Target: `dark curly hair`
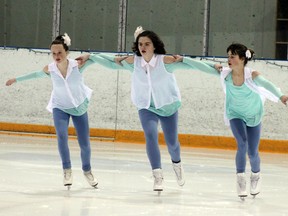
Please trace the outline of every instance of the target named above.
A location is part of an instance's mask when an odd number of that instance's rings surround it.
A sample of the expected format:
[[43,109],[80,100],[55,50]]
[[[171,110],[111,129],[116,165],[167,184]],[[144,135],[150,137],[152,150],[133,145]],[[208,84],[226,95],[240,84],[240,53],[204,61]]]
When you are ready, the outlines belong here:
[[[239,43],[231,43],[233,44],[229,45],[226,51],[228,53],[230,50],[233,55],[238,55],[240,59],[244,59],[244,65],[246,65],[248,61],[250,61],[253,57],[255,53],[252,49],[249,49],[244,45]],[[249,58],[246,57],[246,51],[249,50],[251,53],[251,57]]]
[[163,41],[160,38],[157,34],[152,31],[146,30],[144,31],[138,35],[134,43],[133,42],[132,50],[137,56],[141,56],[141,54],[138,48],[138,44],[140,36],[141,37],[147,37],[152,41],[154,48],[155,48],[154,53],[159,54],[166,54],[166,50],[165,50]]

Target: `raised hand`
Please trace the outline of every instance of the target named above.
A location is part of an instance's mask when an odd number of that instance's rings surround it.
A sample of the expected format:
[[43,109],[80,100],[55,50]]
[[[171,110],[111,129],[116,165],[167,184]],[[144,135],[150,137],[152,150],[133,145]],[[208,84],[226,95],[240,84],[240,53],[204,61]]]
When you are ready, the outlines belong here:
[[6,83],[6,86],[9,86],[15,83],[16,83],[16,79],[15,78],[11,78],[13,79],[9,79]]
[[214,66],[215,69],[220,73],[222,71],[223,67],[221,64],[216,63]]
[[75,60],[77,60],[79,67],[83,66],[85,63],[89,58],[90,54],[85,54],[87,55],[83,55],[76,58]]
[[286,95],[282,95],[284,96],[281,96],[280,101],[281,99],[281,102],[287,106],[287,102],[288,98]]

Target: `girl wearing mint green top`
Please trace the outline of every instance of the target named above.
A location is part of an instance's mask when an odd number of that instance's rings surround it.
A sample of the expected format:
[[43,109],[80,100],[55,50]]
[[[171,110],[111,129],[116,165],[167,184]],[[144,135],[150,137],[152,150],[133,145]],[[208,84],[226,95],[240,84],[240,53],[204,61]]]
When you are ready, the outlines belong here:
[[[185,64],[183,58],[163,55],[166,53],[164,45],[158,35],[151,31],[144,31],[140,26],[135,33],[135,41],[133,47],[134,56],[117,57],[105,54],[90,55],[86,55],[78,58],[79,61],[94,61],[110,68],[128,69],[132,72],[131,87],[131,97],[133,104],[137,107],[140,120],[144,131],[146,142],[146,149],[154,178],[154,191],[162,191],[163,187],[162,183],[163,177],[161,162],[161,158],[158,141],[158,126],[160,122],[171,159],[173,168],[175,172],[178,185],[183,186],[185,182],[183,167],[181,163],[180,146],[178,139],[178,110],[181,105],[181,98],[179,89],[173,72],[177,69],[191,69],[191,65]],[[194,69],[201,70],[210,73],[217,73],[213,66],[204,63],[195,61]],[[121,62],[121,66],[114,62]],[[103,61],[103,59],[107,59],[108,63]]]
[[53,118],[57,136],[58,144],[58,149],[61,157],[64,174],[64,186],[70,187],[72,184],[72,175],[70,155],[68,143],[68,131],[69,119],[71,117],[77,132],[77,136],[81,151],[82,170],[83,170],[85,178],[92,187],[96,187],[98,183],[91,171],[91,153],[87,110],[92,91],[84,84],[81,72],[79,70],[77,61],[67,58],[71,41],[68,35],[66,33],[63,35],[59,35],[51,44],[50,48],[53,56],[54,62],[45,67],[42,71],[32,73],[19,77],[8,80],[5,85],[9,86],[13,84],[13,83],[41,77],[51,77],[53,88],[50,100],[47,109],[53,113]]
[[277,88],[270,82],[260,75],[260,73],[250,68],[246,67],[247,62],[253,58],[254,51],[241,44],[232,44],[227,48],[228,58],[228,63],[229,67],[223,68],[220,75],[222,86],[226,96],[225,99],[225,111],[224,116],[226,124],[230,126],[233,134],[237,143],[236,163],[237,185],[237,191],[239,198],[247,197],[245,172],[246,170],[246,157],[247,151],[250,162],[251,169],[250,184],[250,194],[256,196],[260,191],[261,182],[260,173],[259,140],[260,142],[261,123],[264,112],[264,100],[267,99],[276,102],[280,99],[285,105],[288,98]]

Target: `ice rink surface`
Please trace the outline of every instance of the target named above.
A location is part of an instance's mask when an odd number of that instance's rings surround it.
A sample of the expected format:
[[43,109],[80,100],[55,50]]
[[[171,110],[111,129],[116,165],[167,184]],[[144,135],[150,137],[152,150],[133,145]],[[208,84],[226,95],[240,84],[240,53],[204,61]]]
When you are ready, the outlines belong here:
[[[86,181],[82,173],[78,145],[75,139],[70,139],[70,147],[74,180],[70,192],[62,184],[62,169],[55,138],[25,136],[0,134],[0,216],[74,216],[117,215],[130,216],[147,215],[156,216],[163,215],[223,216],[288,216],[288,154],[277,154],[261,153],[262,192],[254,199],[249,195],[244,202],[236,196],[236,180],[234,159],[235,151],[210,149],[182,148],[182,159],[186,176],[186,183],[182,189],[177,185],[174,172],[165,146],[161,146],[163,171],[164,175],[164,191],[159,195],[152,191],[153,183],[152,174],[145,150],[145,144],[131,144],[97,141],[91,141],[93,174],[98,178],[99,184],[98,189],[91,188]],[[247,180],[249,180],[250,167],[248,162],[247,167]]]

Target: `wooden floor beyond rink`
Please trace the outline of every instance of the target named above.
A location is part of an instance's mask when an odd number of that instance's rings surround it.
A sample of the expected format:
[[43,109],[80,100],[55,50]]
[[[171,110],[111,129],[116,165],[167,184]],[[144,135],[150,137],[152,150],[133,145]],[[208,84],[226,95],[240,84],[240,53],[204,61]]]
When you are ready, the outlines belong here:
[[[97,215],[110,216],[163,215],[184,216],[188,215],[201,216],[288,216],[288,154],[282,154],[261,152],[261,170],[262,186],[261,193],[255,198],[249,195],[243,202],[237,197],[236,188],[235,161],[235,150],[226,150],[185,147],[181,147],[181,160],[184,167],[186,183],[183,187],[178,186],[166,146],[160,145],[162,167],[164,178],[164,190],[159,194],[153,191],[153,177],[144,144],[132,144],[121,142],[91,140],[91,159],[92,171],[99,182],[98,189],[90,187],[84,177],[81,167],[81,160],[79,147],[76,139],[70,139],[69,144],[73,175],[73,183],[69,191],[63,184],[63,174],[61,161],[58,152],[56,137],[22,136],[18,134],[0,134],[0,216],[93,216]],[[247,160],[246,176],[248,193],[250,186],[250,166]]]

